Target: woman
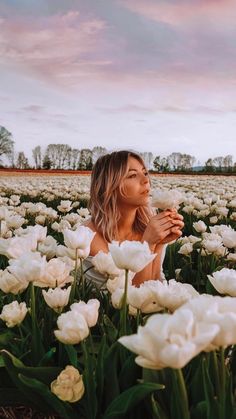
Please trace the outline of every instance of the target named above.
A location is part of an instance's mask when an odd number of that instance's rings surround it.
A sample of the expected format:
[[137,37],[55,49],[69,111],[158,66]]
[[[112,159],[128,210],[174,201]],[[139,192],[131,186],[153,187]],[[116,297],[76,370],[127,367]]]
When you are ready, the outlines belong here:
[[121,242],[125,240],[134,240],[143,242],[147,242],[152,252],[157,254],[156,258],[140,272],[136,273],[133,279],[133,284],[138,286],[146,280],[155,279],[161,279],[162,275],[162,265],[166,244],[180,237],[182,233],[181,230],[184,225],[182,216],[174,209],[167,210],[155,215],[154,215],[149,203],[150,185],[150,181],[149,176],[143,161],[140,156],[133,152],[129,151],[118,151],[103,156],[98,159],[94,166],[91,177],[90,200],[89,207],[91,214],[91,218],[85,225],[97,233],[94,238],[91,244],[90,257],[95,255],[101,250],[108,253],[108,243],[114,240]]

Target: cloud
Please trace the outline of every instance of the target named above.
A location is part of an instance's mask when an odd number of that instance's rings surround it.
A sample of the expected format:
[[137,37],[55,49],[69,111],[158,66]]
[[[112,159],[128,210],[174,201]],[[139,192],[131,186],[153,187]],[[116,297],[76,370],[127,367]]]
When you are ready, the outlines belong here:
[[216,19],[222,21],[223,18],[230,19],[232,23],[235,21],[235,14],[234,7],[235,5],[234,0],[179,0],[172,1],[166,0],[165,1],[159,0],[118,0],[119,4],[136,14],[140,15],[154,21],[166,23],[172,25],[179,25],[192,23],[198,19],[210,19],[211,21]]
[[64,14],[58,14],[47,16],[41,16],[38,18],[31,16],[0,18],[0,51],[1,61],[5,60],[13,62],[17,65],[27,67],[34,73],[46,79],[53,80],[60,84],[70,85],[83,79],[89,74],[98,72],[101,67],[109,65],[109,61],[98,56],[97,52],[101,47],[103,30],[105,30],[105,22],[99,19],[91,18],[82,18],[78,11],[69,11]]
[[45,109],[46,108],[40,105],[37,105],[33,104],[31,105],[25,106],[21,109],[24,111],[35,113],[40,113],[44,111]]

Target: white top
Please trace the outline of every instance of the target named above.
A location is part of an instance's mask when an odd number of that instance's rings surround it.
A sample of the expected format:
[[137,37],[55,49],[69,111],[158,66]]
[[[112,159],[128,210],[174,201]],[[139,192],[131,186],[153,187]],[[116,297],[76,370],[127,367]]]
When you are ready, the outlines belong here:
[[[83,262],[84,271],[88,269],[89,267],[89,269],[85,274],[87,280],[92,281],[100,290],[106,289],[106,285],[105,285],[107,280],[103,275],[94,269],[94,266],[92,262],[93,256],[88,256]],[[163,262],[165,257],[167,244],[166,243],[163,247],[161,258],[161,280],[165,280],[165,276],[163,270]]]

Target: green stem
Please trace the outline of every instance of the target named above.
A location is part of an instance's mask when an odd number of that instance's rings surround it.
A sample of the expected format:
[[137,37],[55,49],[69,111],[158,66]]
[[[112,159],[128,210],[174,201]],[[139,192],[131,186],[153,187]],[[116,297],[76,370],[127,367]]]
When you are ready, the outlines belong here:
[[185,382],[182,371],[181,369],[177,369],[176,371],[175,369],[176,375],[176,379],[178,387],[179,393],[180,398],[179,396],[180,407],[182,411],[182,419],[190,419],[189,406],[188,401],[188,397]]
[[93,338],[90,330],[89,337],[89,342],[90,346],[93,359],[94,367],[96,364],[95,350],[94,345]]
[[30,309],[32,324],[32,352],[33,362],[35,363],[37,359],[37,351],[36,332],[36,322],[35,303],[35,291],[34,286],[32,281],[30,284]]
[[120,336],[126,335],[127,333],[127,300],[128,282],[128,271],[129,270],[125,269],[125,283],[124,292],[122,300],[121,315],[121,325]]
[[84,277],[83,264],[83,260],[84,259],[80,258],[80,272],[81,276],[82,290],[82,300],[84,299],[85,293],[85,284]]
[[217,398],[219,399],[221,394],[221,390],[220,381],[219,371],[218,364],[217,355],[216,351],[212,351],[213,360],[214,370],[215,380],[216,390]]
[[139,309],[137,309],[136,325],[136,326],[138,330],[138,328],[140,324],[140,318],[141,310]]
[[226,378],[226,371],[225,362],[224,349],[222,346],[220,349],[220,378],[221,382],[220,401],[220,418],[223,419],[225,418],[225,396]]
[[76,288],[77,282],[77,277],[78,263],[77,252],[78,254],[78,249],[76,249],[75,260],[75,266],[74,275],[74,279],[71,290],[70,295],[69,302],[70,306],[74,301]]
[[93,369],[93,367],[86,343],[86,340],[85,340],[81,342],[82,351],[83,351],[84,364],[83,379],[85,386],[86,392],[85,390],[86,403],[85,407],[86,411],[86,418],[90,419],[94,419],[96,416],[97,407],[95,395],[96,391],[95,384]]

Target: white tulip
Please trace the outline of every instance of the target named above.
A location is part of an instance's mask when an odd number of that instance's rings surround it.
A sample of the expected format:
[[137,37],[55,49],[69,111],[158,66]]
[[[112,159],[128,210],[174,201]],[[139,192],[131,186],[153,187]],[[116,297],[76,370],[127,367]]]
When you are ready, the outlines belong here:
[[236,344],[236,298],[232,297],[222,297],[207,295],[201,295],[197,297],[190,300],[179,309],[175,313],[179,310],[186,309],[191,310],[194,316],[197,321],[202,321],[212,326],[217,325],[218,331],[211,343],[205,349],[205,351],[209,351],[223,347],[231,345]]
[[26,315],[28,310],[25,302],[18,303],[17,301],[13,301],[13,302],[4,306],[3,307],[2,312],[0,316],[0,319],[4,321],[9,328],[13,327],[17,325],[20,325],[21,323],[24,319]]
[[55,239],[52,236],[48,235],[44,241],[39,243],[38,246],[38,250],[42,255],[46,255],[47,259],[51,259],[52,258],[56,255],[57,251],[57,243]]
[[22,292],[26,289],[28,285],[28,280],[27,282],[24,278],[20,279],[19,279],[12,274],[6,269],[4,271],[0,270],[0,289],[5,293],[11,293],[15,295]]
[[16,277],[20,281],[25,282],[32,282],[41,281],[46,278],[46,270],[47,264],[46,257],[41,255],[39,252],[30,252],[26,253],[17,259],[13,259],[9,260],[9,264],[8,271]]
[[180,247],[180,248],[178,252],[179,253],[184,255],[188,255],[192,253],[193,249],[193,244],[189,242],[184,244]]
[[193,228],[199,233],[202,233],[206,231],[207,229],[207,227],[205,223],[203,222],[205,221],[199,220],[198,222],[194,222],[193,224]]
[[220,270],[215,272],[211,275],[207,275],[209,280],[212,284],[215,289],[221,294],[225,294],[234,297],[236,297],[236,270],[232,269],[224,268]]
[[18,215],[14,215],[10,214],[5,219],[6,223],[8,227],[9,228],[16,229],[22,226],[25,222],[25,218],[22,217]]
[[[145,281],[142,285],[141,283],[140,288],[133,286],[128,287],[127,303],[131,305],[133,307],[140,310],[141,312],[146,314],[151,313],[157,312],[163,310],[164,308],[160,303],[158,298],[156,294],[153,290],[152,287],[148,286],[149,281]],[[150,281],[153,282],[161,282],[159,281]]]
[[10,213],[7,207],[1,206],[0,209],[0,221],[2,221],[6,219],[6,218]]
[[236,253],[229,253],[227,256],[227,260],[231,261],[236,262]]
[[83,249],[76,249],[76,251],[73,249],[68,247],[62,246],[64,245],[61,245],[57,246],[57,256],[64,257],[66,256],[74,260],[76,259],[76,253],[77,255],[77,259],[85,259],[89,256],[90,252],[90,245],[87,247]]
[[72,366],[73,365],[68,365],[51,384],[51,392],[55,394],[60,400],[72,403],[79,401],[83,395],[85,390],[82,377],[77,369]]
[[89,327],[92,327],[96,325],[98,319],[100,303],[97,299],[91,299],[86,303],[82,301],[81,301],[77,303],[73,303],[70,308],[71,310],[75,312],[83,315],[86,320]]
[[36,223],[43,226],[44,225],[46,221],[46,217],[42,215],[38,215],[40,216],[35,217],[35,223]]
[[202,242],[203,247],[208,251],[206,252],[212,253],[216,252],[218,248],[222,247],[222,241],[218,240],[210,240],[204,239]]
[[121,309],[122,305],[122,301],[124,294],[124,289],[120,288],[117,288],[112,294],[111,296],[111,300],[112,304],[115,309]]
[[108,247],[115,264],[119,269],[123,269],[130,270],[133,272],[139,272],[155,258],[157,254],[152,254],[149,247],[147,242],[142,243],[138,241],[130,241],[126,240],[119,244],[118,242],[114,241],[108,244]]
[[110,278],[114,278],[120,275],[122,271],[116,267],[116,266],[110,253],[106,253],[100,250],[92,259],[92,262],[96,270],[102,274]]
[[58,340],[65,344],[77,344],[87,338],[89,334],[89,330],[87,322],[85,318],[82,314],[78,313],[75,311],[69,311],[62,314],[58,317],[57,323],[58,329],[53,332]]
[[90,214],[89,210],[87,209],[89,208],[79,208],[81,209],[77,209],[78,214],[82,217],[87,218]]
[[222,240],[224,245],[225,246],[229,248],[236,248],[236,231],[232,230],[227,231],[223,232],[222,236]]
[[176,190],[168,190],[162,191],[154,190],[152,194],[152,201],[151,205],[156,208],[158,208],[164,210],[174,208],[179,206],[179,205],[183,200],[184,199],[182,193]]
[[63,233],[65,229],[70,229],[71,227],[70,223],[66,220],[61,220],[60,223],[54,222],[51,226],[54,231],[61,232]]
[[71,288],[71,286],[67,287],[69,288],[63,289],[59,288],[59,287],[52,289],[51,288],[46,292],[45,290],[41,290],[45,301],[50,308],[57,312],[61,312],[62,308],[66,306],[68,304]]
[[25,236],[26,237],[33,237],[38,243],[42,242],[46,239],[47,235],[47,228],[37,224],[37,225],[32,226],[28,226],[27,228],[21,230],[21,235]]
[[20,257],[26,253],[27,252],[31,251],[35,251],[37,247],[37,242],[35,238],[31,236],[28,236],[24,237],[14,237],[7,239],[0,239],[0,254],[4,255],[9,258],[13,258],[16,259]]
[[[113,279],[108,279],[108,281],[106,283],[106,287],[110,293],[112,293],[118,288],[122,288],[124,291],[125,283],[125,273],[122,269],[122,274],[117,277]],[[129,271],[128,274],[128,285],[132,285],[132,280],[135,275],[136,274],[131,271]]]
[[62,288],[67,283],[73,282],[73,278],[74,277],[70,276],[71,267],[60,259],[61,258],[53,258],[46,264],[45,271],[45,275],[40,278],[41,279],[35,280],[34,281],[34,285],[40,287],[49,287],[53,288],[58,287]]
[[139,326],[137,334],[122,337],[117,340],[130,350],[138,355],[135,360],[137,364],[145,368],[154,369],[160,369],[168,367],[176,369],[182,368],[194,357],[206,348],[216,335],[219,329],[218,325],[211,325],[204,322],[199,322],[195,321],[193,313],[189,310],[185,310],[181,309],[173,314],[155,314],[149,317],[145,326]]
[[57,206],[57,209],[61,212],[65,213],[70,211],[72,208],[71,204],[73,203],[69,200],[61,200],[60,205]]
[[86,249],[90,246],[93,239],[96,233],[97,232],[93,232],[90,228],[84,226],[80,226],[74,231],[67,229],[63,232],[65,245],[69,248],[72,249],[76,250],[77,249],[82,250]]
[[221,216],[223,217],[227,217],[229,210],[228,208],[224,207],[217,207],[216,209],[216,213]]
[[152,289],[154,295],[155,295],[156,299],[161,307],[166,308],[172,312],[174,311],[185,303],[192,298],[198,296],[199,294],[192,285],[185,283],[180,283],[172,279],[168,281],[164,280],[165,281],[148,281],[146,286]]
[[211,216],[209,220],[211,224],[216,224],[218,221],[218,217],[216,216],[212,216],[212,218]]

